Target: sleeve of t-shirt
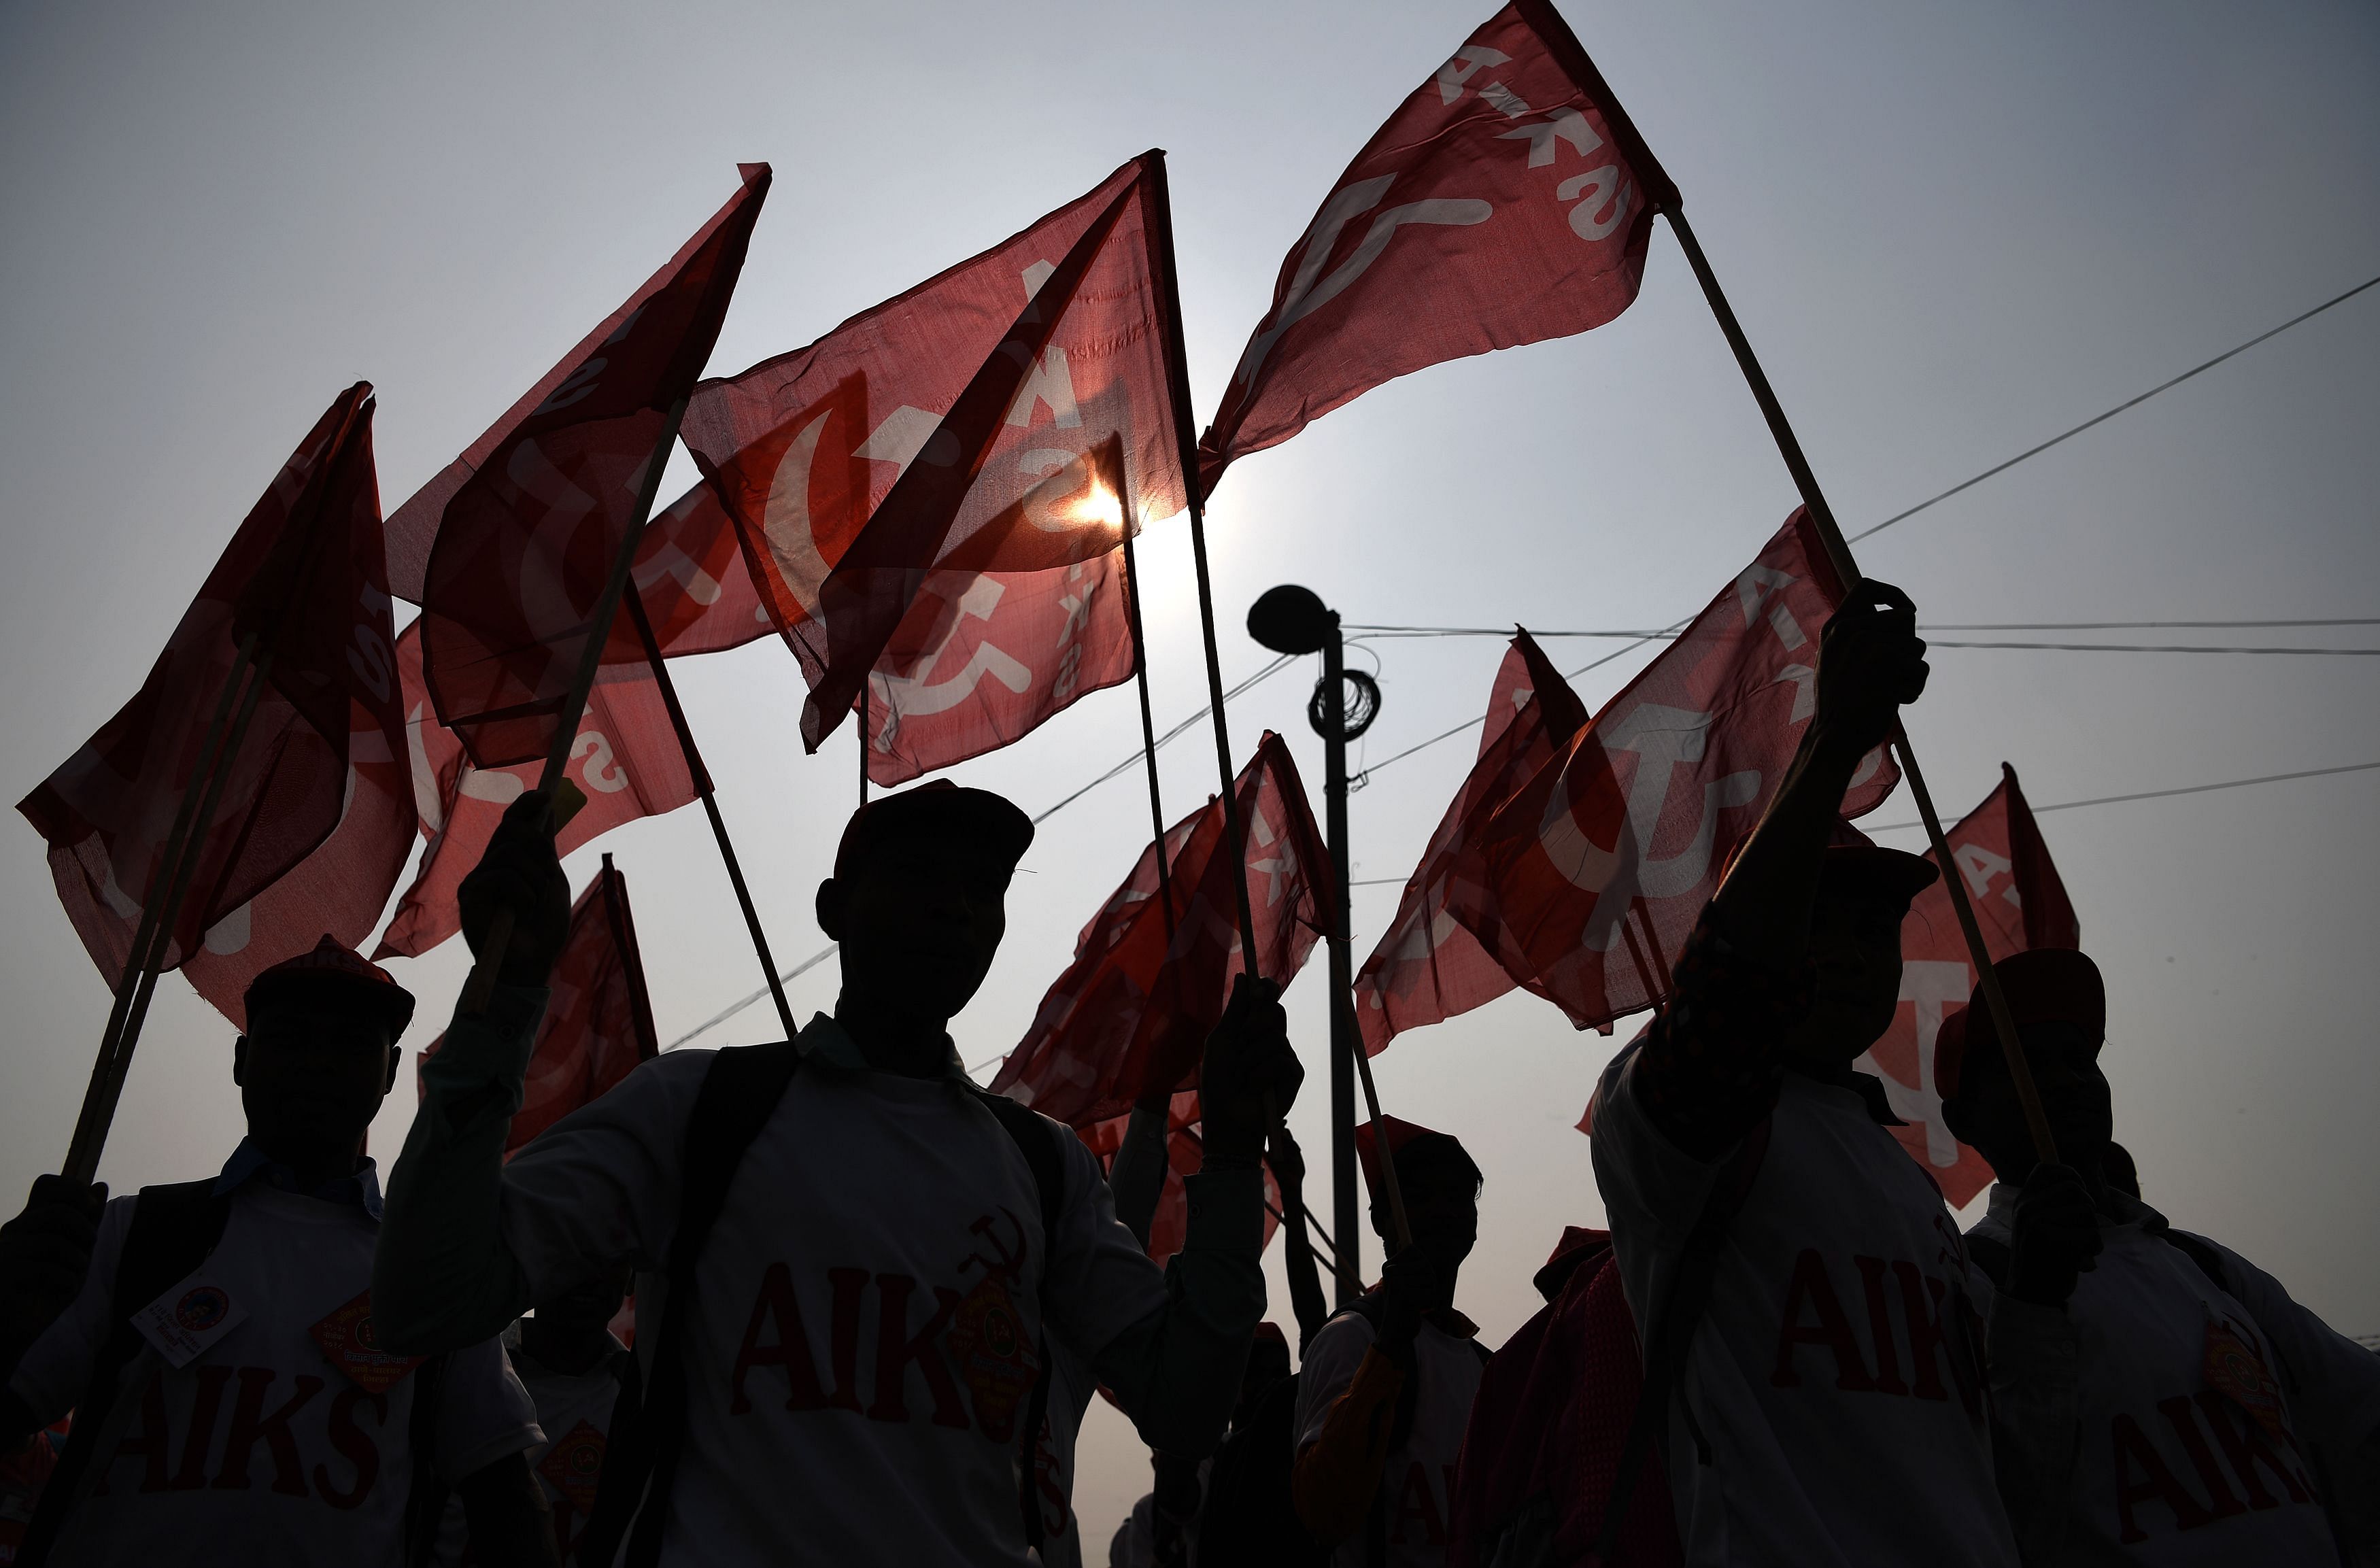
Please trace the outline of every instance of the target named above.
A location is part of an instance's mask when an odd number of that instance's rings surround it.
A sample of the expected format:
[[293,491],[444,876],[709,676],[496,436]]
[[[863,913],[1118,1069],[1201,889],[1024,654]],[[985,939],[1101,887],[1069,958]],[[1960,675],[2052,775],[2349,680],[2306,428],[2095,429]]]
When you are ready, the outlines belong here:
[[1371,1323],[1354,1312],[1342,1312],[1327,1322],[1307,1347],[1299,1373],[1294,1421],[1294,1450],[1300,1453],[1318,1440],[1332,1405],[1347,1391],[1375,1337]]
[[1063,1196],[1056,1235],[1050,1237],[1044,1311],[1053,1332],[1087,1364],[1123,1330],[1162,1309],[1167,1301],[1166,1277],[1115,1213],[1112,1194],[1093,1156],[1071,1128],[1050,1122],[1062,1153]]
[[520,1150],[504,1167],[500,1199],[500,1234],[522,1272],[533,1301],[544,1300],[625,1263],[646,1274],[663,1271],[680,1203],[684,1140],[694,1105],[715,1051],[690,1050],[665,1054],[644,1064],[610,1092],[556,1123]]
[[[2337,1332],[2311,1310],[2295,1302],[2277,1280],[2219,1243],[2210,1243],[2224,1259],[2227,1289],[2248,1310],[2280,1358],[2291,1410],[2301,1435],[2318,1449],[2328,1469],[2367,1471],[2380,1453],[2380,1356]],[[2334,1472],[2329,1477],[2334,1491],[2348,1486],[2349,1478]],[[2380,1491],[2380,1475],[2365,1475],[2365,1484]]]
[[537,1422],[533,1401],[513,1370],[500,1341],[492,1338],[451,1354],[437,1415],[436,1454],[439,1472],[450,1484],[474,1474],[492,1463],[546,1441]]
[[137,1197],[130,1195],[110,1200],[105,1207],[84,1283],[72,1303],[26,1351],[8,1387],[43,1426],[53,1422],[81,1401],[94,1363],[110,1332],[115,1280]]

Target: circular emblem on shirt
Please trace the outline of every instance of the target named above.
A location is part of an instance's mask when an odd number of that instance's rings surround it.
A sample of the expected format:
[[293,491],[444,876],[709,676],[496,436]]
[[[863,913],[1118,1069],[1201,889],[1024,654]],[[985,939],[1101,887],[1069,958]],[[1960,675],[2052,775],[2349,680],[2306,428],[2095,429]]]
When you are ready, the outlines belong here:
[[217,1285],[199,1285],[185,1293],[173,1307],[176,1324],[185,1331],[193,1334],[205,1332],[223,1321],[229,1312],[231,1304],[227,1293]]
[[374,1325],[370,1316],[364,1316],[356,1324],[352,1332],[353,1343],[358,1349],[369,1352],[379,1351]]

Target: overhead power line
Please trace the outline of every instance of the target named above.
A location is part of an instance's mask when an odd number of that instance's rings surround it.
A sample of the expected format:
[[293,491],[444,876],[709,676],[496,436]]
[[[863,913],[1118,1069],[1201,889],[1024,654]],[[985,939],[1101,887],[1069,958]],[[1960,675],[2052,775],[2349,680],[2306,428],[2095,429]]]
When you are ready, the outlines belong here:
[[[2380,617],[2333,617],[2329,618],[2110,621],[2103,622],[1922,624],[1920,633],[2169,629],[2253,629],[2380,626]],[[1595,628],[1546,630],[1513,626],[1487,627],[1349,625],[1346,629],[1359,636],[1349,640],[1375,640],[1411,638],[1509,638],[1523,629],[1534,639],[1588,638],[1647,640],[1673,638],[1679,629]]]
[[1853,543],[1876,534],[2069,440],[2374,287],[2380,283],[2377,275],[2126,401],[1850,537]]
[[[2213,792],[2261,784],[2380,769],[2380,760],[2362,763],[2293,772],[2231,781],[2039,805],[2028,804],[2034,814],[2072,808]],[[1922,826],[1922,822],[1914,820],[1869,827],[1860,824],[1864,833],[1887,832]]]

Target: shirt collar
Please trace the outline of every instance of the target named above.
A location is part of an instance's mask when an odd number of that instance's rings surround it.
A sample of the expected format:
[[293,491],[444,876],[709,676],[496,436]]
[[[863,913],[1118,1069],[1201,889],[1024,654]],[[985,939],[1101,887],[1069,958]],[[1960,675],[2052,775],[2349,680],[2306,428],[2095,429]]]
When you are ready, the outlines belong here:
[[[2171,1228],[2166,1216],[2144,1202],[2111,1186],[2107,1189],[2100,1216],[2103,1225],[2138,1224],[2146,1234],[2161,1235]],[[2022,1188],[2007,1181],[1996,1181],[1988,1190],[1985,1219],[2004,1234],[2012,1234],[2015,1205]]]
[[[847,1072],[875,1071],[859,1044],[828,1014],[817,1013],[795,1039],[797,1047],[806,1061],[812,1060]],[[944,1035],[943,1076],[968,1081],[963,1063],[949,1037]]]
[[212,1189],[216,1195],[229,1195],[260,1175],[274,1189],[315,1199],[358,1205],[376,1226],[382,1217],[382,1198],[374,1161],[367,1155],[355,1173],[317,1187],[302,1182],[291,1168],[272,1159],[251,1137],[244,1136],[223,1168]]
[[1845,1066],[1828,1072],[1795,1060],[1782,1064],[1785,1069],[1820,1084],[1851,1091],[1860,1099],[1870,1118],[1881,1126],[1895,1127],[1908,1124],[1892,1111],[1883,1081],[1874,1075]]

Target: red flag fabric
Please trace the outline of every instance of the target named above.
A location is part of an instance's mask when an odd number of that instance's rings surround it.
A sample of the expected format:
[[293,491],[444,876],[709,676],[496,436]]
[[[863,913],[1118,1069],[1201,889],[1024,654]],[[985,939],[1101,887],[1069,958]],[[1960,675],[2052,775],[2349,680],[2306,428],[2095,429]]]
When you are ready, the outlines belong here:
[[[1818,634],[1844,593],[1812,525],[1799,508],[1760,553],[1663,652],[1493,814],[1475,864],[1451,879],[1451,908],[1518,983],[1560,1006],[1578,1027],[1596,1027],[1655,1004],[1665,992],[1670,968],[1731,856],[1761,817],[1814,711]],[[1898,785],[1899,772],[1881,747],[1864,760],[1841,805],[1846,819],[1874,808]]]
[[1201,492],[1208,494],[1230,461],[1290,439],[1308,423],[1384,382],[1439,362],[1586,331],[1616,318],[1637,296],[1656,208],[1675,200],[1673,190],[1550,0],[1515,0],[1484,24],[1404,103],[1357,155],[1282,264],[1271,307],[1252,335],[1199,449]]
[[438,510],[422,580],[425,671],[435,710],[481,767],[543,759],[590,637],[609,631],[592,620],[653,463],[666,462],[672,413],[689,394],[718,335],[770,178],[767,164],[751,164],[738,191],[676,256],[398,515],[408,534],[418,533],[439,491],[453,484]]
[[[341,821],[354,763],[393,748],[399,731],[382,525],[371,440],[371,389],[358,383],[324,413],[234,534],[136,696],[18,808],[48,842],[54,880],[67,913],[100,970],[114,985],[127,964],[144,902],[163,871],[164,842],[199,766],[204,741],[244,638],[252,636],[269,674],[212,818],[197,828],[203,847],[164,956],[166,968],[187,962],[207,930],[258,898],[313,852]],[[327,927],[314,927],[294,951],[310,949]]]
[[[505,1146],[506,1160],[554,1123],[609,1091],[659,1050],[624,878],[606,855],[600,873],[574,904],[566,942],[550,979],[552,996],[525,1073],[523,1103],[511,1121]],[[419,1068],[443,1046],[443,1032],[417,1058],[417,1087]]]
[[[1217,797],[1168,831],[1169,900],[1160,899],[1155,846],[1145,847],[1132,874],[1081,931],[1073,963],[1046,995],[1027,1033],[989,1086],[1078,1129],[1126,1114],[1143,1095],[1188,1088],[1206,1038],[1220,1019],[1233,978],[1242,969],[1233,871],[1221,802]],[[1296,974],[1326,924],[1331,896],[1330,862],[1287,747],[1269,731],[1235,783],[1260,972],[1283,986]]]
[[1082,695],[1128,680],[1135,670],[1123,553],[1119,551],[1046,572],[1000,573],[938,572],[929,577],[871,675],[867,711],[869,778],[889,787],[1015,741]]
[[1034,571],[1097,559],[1117,549],[1122,529],[1171,516],[1184,506],[1183,370],[1161,153],[1149,152],[1008,241],[844,323],[818,343],[698,391],[684,434],[741,532],[755,579],[812,689],[803,720],[805,743],[814,750],[860,697],[863,683],[935,571]]
[[[398,640],[409,773],[427,844],[416,876],[373,956],[418,956],[459,931],[458,885],[484,852],[506,805],[539,783],[541,761],[485,770],[474,765],[460,739],[438,722],[423,685],[419,620]],[[584,793],[588,802],[557,835],[557,848],[565,855],[624,822],[673,810],[697,798],[695,784],[649,665],[609,667],[591,689],[568,760],[565,775]]]
[[[724,650],[744,645],[769,634],[774,627],[746,563],[735,529],[707,482],[698,482],[669,507],[654,515],[642,536],[631,575],[664,655],[677,657]],[[604,665],[645,665],[648,656],[631,620],[624,614],[615,619],[602,658]]]
[[[1893,1111],[1909,1124],[1893,1130],[1913,1157],[1928,1169],[1953,1207],[1963,1206],[1994,1179],[1981,1155],[1957,1140],[1943,1123],[1933,1053],[1944,1015],[1966,1004],[1976,979],[1947,888],[1939,881],[1917,896],[1903,922],[1901,998],[1891,1028],[1855,1065],[1882,1078]],[[2033,949],[2080,949],[2079,921],[2011,769],[2004,762],[2002,783],[1946,835],[1993,961]]]
[[1479,845],[1495,810],[1572,738],[1587,721],[1584,706],[1532,638],[1524,630],[1516,634],[1495,678],[1476,763],[1434,833],[1404,891],[1395,918],[1354,978],[1354,992],[1357,1019],[1368,1056],[1379,1054],[1397,1032],[1443,1020],[1480,1006],[1512,989],[1513,982],[1492,954],[1456,919],[1450,906],[1451,884],[1465,868],[1465,852]]
[[[1188,1088],[1173,1096],[1169,1110],[1167,1146],[1168,1165],[1149,1229],[1148,1255],[1161,1267],[1181,1250],[1186,1237],[1187,1198],[1184,1177],[1198,1173],[1203,1164],[1202,1117],[1197,1091]],[[1087,1147],[1111,1173],[1128,1129],[1129,1114],[1089,1124],[1079,1132]],[[1268,1246],[1279,1224],[1281,1192],[1269,1162],[1262,1168],[1265,1193],[1264,1246]]]

